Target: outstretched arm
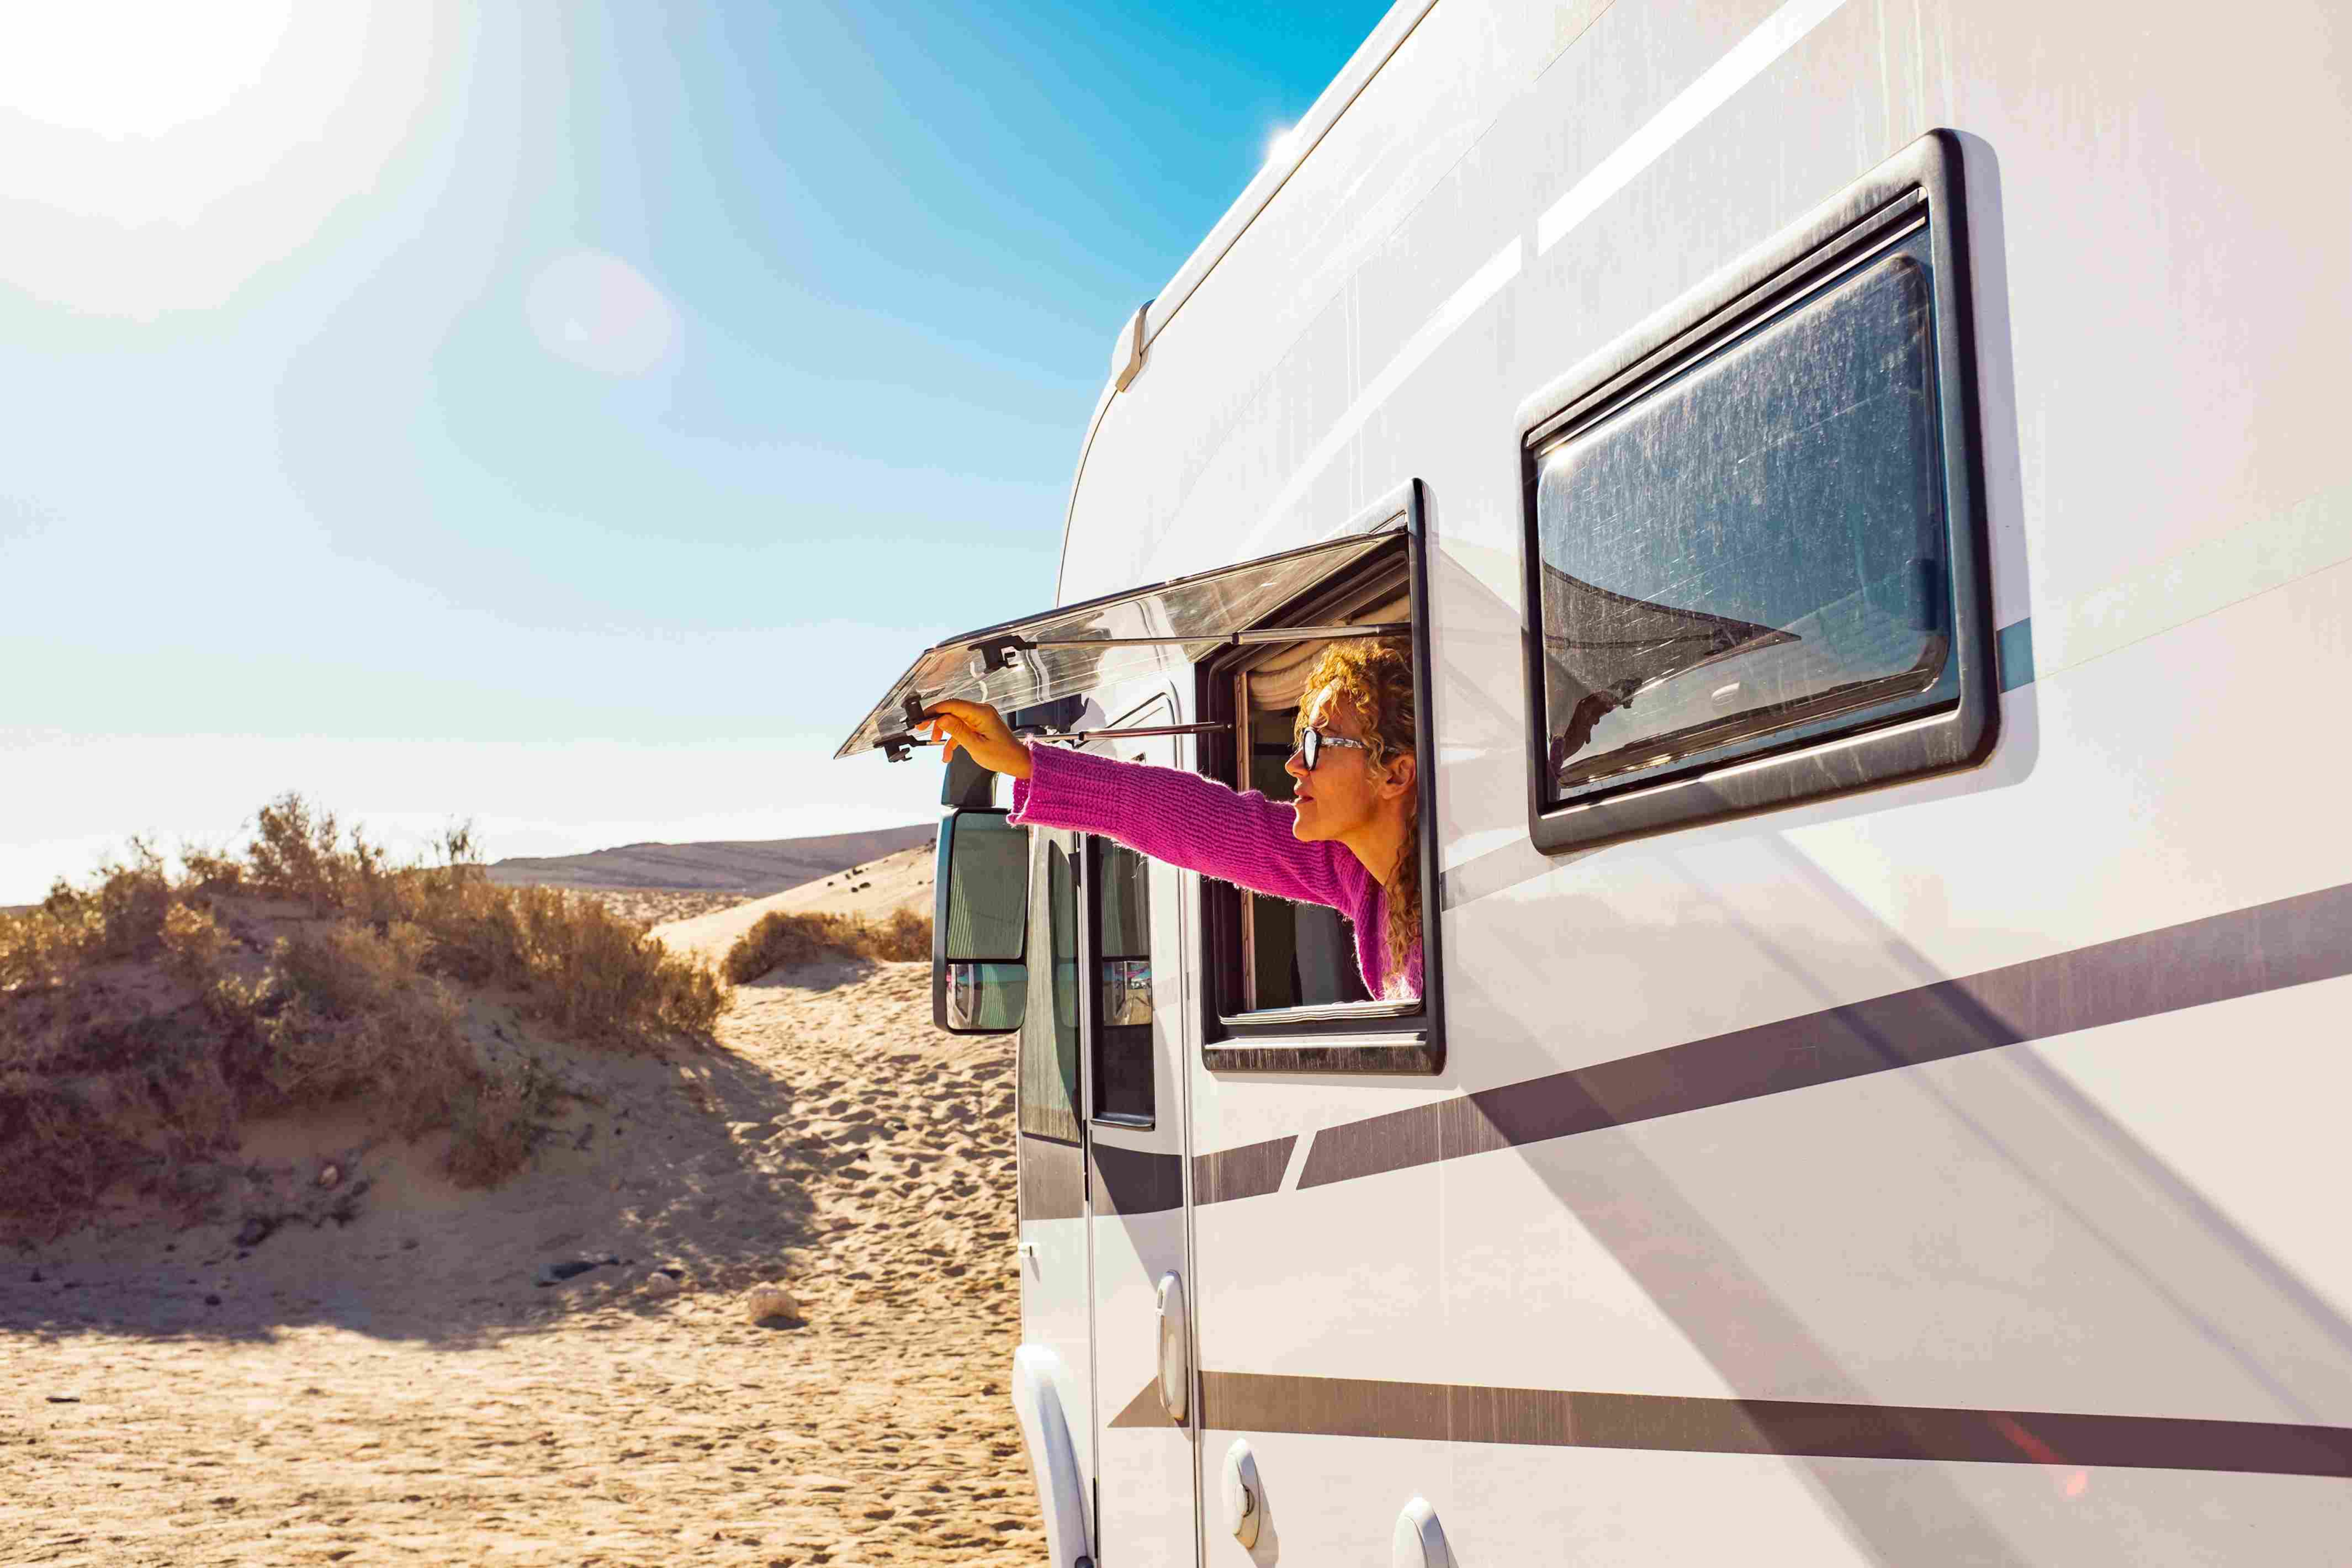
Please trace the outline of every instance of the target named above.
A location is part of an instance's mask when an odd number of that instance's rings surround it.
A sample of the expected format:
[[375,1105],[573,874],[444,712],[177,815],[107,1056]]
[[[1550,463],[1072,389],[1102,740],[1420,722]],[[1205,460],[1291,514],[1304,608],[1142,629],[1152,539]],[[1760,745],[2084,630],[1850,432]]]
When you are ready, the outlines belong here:
[[1241,793],[1189,771],[1126,762],[1042,743],[1029,748],[1030,776],[1013,785],[1013,822],[1108,836],[1148,856],[1271,896],[1348,909],[1357,900],[1365,874],[1352,853],[1338,843],[1301,843],[1294,835],[1295,808],[1255,792]]
[[1353,854],[1336,843],[1300,843],[1294,835],[1295,808],[1254,792],[1243,794],[1187,771],[1126,763],[1050,745],[1031,746],[1016,737],[997,710],[986,704],[948,700],[933,704],[927,718],[950,754],[961,746],[982,766],[1014,778],[1014,822],[1103,834],[1156,859],[1219,878],[1256,892],[1349,910],[1362,899],[1368,876]]

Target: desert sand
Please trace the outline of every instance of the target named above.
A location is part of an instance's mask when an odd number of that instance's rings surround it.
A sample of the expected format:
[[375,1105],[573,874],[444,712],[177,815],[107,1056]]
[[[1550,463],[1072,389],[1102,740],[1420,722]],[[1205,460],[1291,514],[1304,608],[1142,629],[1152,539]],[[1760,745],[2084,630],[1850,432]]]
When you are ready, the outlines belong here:
[[[1002,1040],[958,1041],[929,1027],[927,965],[886,963],[783,972],[743,989],[713,1048],[653,1060],[539,1045],[572,1091],[530,1172],[494,1192],[458,1192],[434,1173],[434,1145],[371,1142],[363,1121],[257,1126],[226,1174],[219,1219],[186,1229],[129,1209],[61,1241],[0,1256],[0,1563],[56,1564],[1035,1563],[1044,1549],[1039,1516],[1005,1390],[1017,1329],[1009,1053]],[[784,1284],[801,1314],[754,1326],[743,1295],[763,1281]]]

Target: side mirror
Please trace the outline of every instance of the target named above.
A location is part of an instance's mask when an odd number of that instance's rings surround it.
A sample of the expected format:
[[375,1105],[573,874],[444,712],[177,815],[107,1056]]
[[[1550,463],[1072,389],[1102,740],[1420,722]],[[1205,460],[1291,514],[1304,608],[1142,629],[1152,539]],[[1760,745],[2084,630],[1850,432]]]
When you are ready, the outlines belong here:
[[997,775],[979,765],[965,750],[959,748],[946,764],[940,805],[955,808],[984,810],[993,807]]
[[1026,1010],[1025,947],[1030,837],[1025,828],[1012,826],[1005,811],[961,808],[941,819],[937,846],[932,984],[935,1024],[950,1034],[1001,1035],[1019,1029]]

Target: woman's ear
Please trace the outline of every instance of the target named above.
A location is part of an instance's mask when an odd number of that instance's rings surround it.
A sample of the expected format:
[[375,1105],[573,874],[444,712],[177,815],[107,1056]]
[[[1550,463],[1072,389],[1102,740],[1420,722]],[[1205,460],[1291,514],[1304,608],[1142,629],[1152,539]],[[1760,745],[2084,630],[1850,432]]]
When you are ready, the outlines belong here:
[[1413,789],[1417,777],[1417,759],[1412,752],[1399,752],[1389,760],[1384,767],[1388,777],[1377,788],[1376,794],[1382,799],[1398,798]]

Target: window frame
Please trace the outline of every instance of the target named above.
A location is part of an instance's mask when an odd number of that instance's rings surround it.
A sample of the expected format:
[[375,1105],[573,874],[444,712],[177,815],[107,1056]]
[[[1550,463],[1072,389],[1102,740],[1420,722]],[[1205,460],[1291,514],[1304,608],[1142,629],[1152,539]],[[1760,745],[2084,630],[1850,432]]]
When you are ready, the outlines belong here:
[[[1999,736],[1989,564],[1990,558],[1967,214],[1959,142],[1943,130],[1921,138],[1828,203],[1581,364],[1534,400],[1520,421],[1522,596],[1529,837],[1538,852],[1559,855],[1977,766],[1988,758]],[[1941,458],[1958,700],[1936,712],[1869,720],[1831,734],[1801,735],[1748,754],[1640,775],[1615,788],[1548,806],[1539,499],[1541,452],[1632,405],[1808,292],[1915,229],[1924,219],[1928,247],[1937,434]]]
[[[1145,868],[1144,901],[1147,933],[1146,962],[1151,964],[1156,986],[1160,940],[1150,932],[1150,858],[1101,834],[1083,834],[1081,875],[1082,981],[1081,1048],[1088,1124],[1137,1131],[1156,1129],[1159,1097],[1159,1023],[1115,1027],[1142,1027],[1146,1032],[1146,1080],[1153,1109],[1148,1113],[1107,1111],[1100,1108],[1105,1025],[1101,1006],[1101,941],[1107,850],[1117,847],[1135,856]],[[1107,727],[1116,730],[1139,724],[1157,709],[1160,721],[1174,724],[1176,718],[1171,693],[1160,691],[1125,710]]]
[[[1376,1000],[1241,1013],[1223,1010],[1225,996],[1240,994],[1240,890],[1208,877],[1199,878],[1204,981],[1195,1000],[1202,1065],[1208,1071],[1431,1075],[1443,1071],[1445,1060],[1435,730],[1430,656],[1425,490],[1421,479],[1408,480],[1327,539],[1394,531],[1402,540],[1414,672],[1423,985],[1417,1005]],[[1203,721],[1223,721],[1223,732],[1198,737],[1192,760],[1195,770],[1231,785],[1244,780],[1234,723],[1236,669],[1263,647],[1228,651],[1195,665],[1195,711]],[[1360,562],[1312,586],[1264,619],[1266,626],[1312,625],[1318,604],[1346,595],[1375,569]]]
[[[1016,1133],[1082,1149],[1087,1140],[1086,1048],[1083,1012],[1074,1015],[1068,1073],[1064,1074],[1058,1011],[1060,1000],[1055,990],[1058,966],[1052,939],[1054,917],[1053,856],[1058,851],[1078,868],[1072,874],[1071,963],[1077,982],[1083,982],[1084,872],[1087,835],[1073,830],[1030,828],[1032,879],[1025,942],[1026,952],[1044,960],[1044,976],[1032,973],[1023,1023],[1015,1037]],[[1067,1103],[1057,1106],[1038,1103],[1031,1093],[1033,1078],[1040,1087],[1048,1080],[1042,1068],[1048,1059]],[[1073,840],[1066,847],[1055,841],[1059,836]]]

